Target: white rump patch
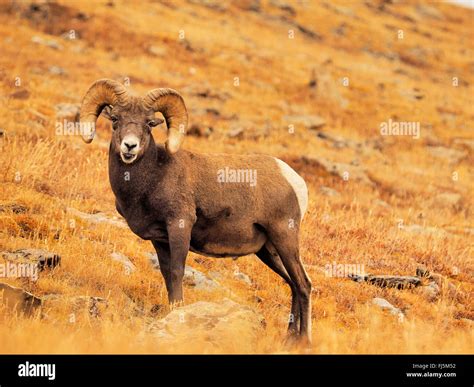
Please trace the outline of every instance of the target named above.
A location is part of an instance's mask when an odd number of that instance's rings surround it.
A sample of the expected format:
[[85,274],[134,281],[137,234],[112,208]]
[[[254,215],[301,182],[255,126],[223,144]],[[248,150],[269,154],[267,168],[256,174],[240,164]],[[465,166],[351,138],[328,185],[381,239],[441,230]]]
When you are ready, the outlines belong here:
[[298,202],[301,214],[301,219],[302,219],[307,209],[308,203],[308,190],[305,182],[303,178],[286,163],[280,159],[274,158],[277,162],[281,172],[284,177],[288,182],[293,189],[296,195]]

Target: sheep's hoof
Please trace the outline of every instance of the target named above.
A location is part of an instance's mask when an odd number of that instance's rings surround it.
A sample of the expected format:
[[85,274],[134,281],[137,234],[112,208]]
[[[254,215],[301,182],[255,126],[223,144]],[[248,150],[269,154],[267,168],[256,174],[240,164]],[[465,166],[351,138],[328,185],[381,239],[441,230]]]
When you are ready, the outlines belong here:
[[184,301],[182,300],[178,300],[180,301],[175,301],[170,303],[169,306],[169,308],[170,312],[177,308],[184,306]]
[[306,336],[302,336],[297,333],[293,331],[289,331],[287,336],[284,342],[284,346],[289,350],[296,350],[304,352],[309,353],[312,351],[312,347],[311,340]]

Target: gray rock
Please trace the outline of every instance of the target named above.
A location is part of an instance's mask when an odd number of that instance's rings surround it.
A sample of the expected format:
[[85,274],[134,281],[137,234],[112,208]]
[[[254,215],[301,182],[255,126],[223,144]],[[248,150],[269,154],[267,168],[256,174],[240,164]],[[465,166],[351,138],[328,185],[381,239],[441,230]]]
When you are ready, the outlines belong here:
[[245,130],[241,127],[236,127],[228,131],[227,136],[230,138],[243,139],[244,131]]
[[288,115],[284,116],[284,119],[287,124],[288,125],[292,124],[296,126],[302,125],[308,129],[313,129],[313,130],[321,128],[326,125],[326,120],[318,115],[306,115],[300,114],[298,115]]
[[132,263],[128,257],[121,253],[117,252],[112,252],[111,256],[114,261],[120,262],[123,266],[125,270],[126,274],[130,274],[136,271],[136,266]]
[[[198,270],[186,265],[185,270],[183,281],[184,284],[199,290],[210,291],[215,290],[221,286],[214,280]],[[152,266],[156,270],[160,270],[159,260],[158,259],[157,254],[152,253],[148,253],[149,260]]]
[[160,267],[158,257],[156,253],[152,253],[150,252],[146,254],[148,255],[147,256],[154,270],[160,270]]
[[46,268],[53,268],[59,265],[61,261],[61,257],[57,254],[53,253],[40,249],[19,249],[12,252],[2,252],[1,255],[5,260],[16,263],[27,263],[37,265],[37,267],[40,271]]
[[225,2],[223,2],[216,0],[188,0],[190,3],[206,7],[207,8],[214,10],[214,11],[223,12],[227,10],[229,5]]
[[474,152],[474,139],[466,139],[456,138],[458,139],[454,139],[453,144],[461,147],[466,148],[471,152]]
[[438,20],[442,20],[445,18],[442,12],[436,8],[425,4],[417,4],[415,8],[416,12],[421,16],[430,18]]
[[422,226],[417,224],[413,224],[411,225],[407,225],[402,227],[402,230],[409,233],[426,235],[441,236],[445,236],[449,234],[444,230],[436,227]]
[[109,224],[121,228],[127,228],[127,224],[122,220],[116,219],[112,219],[108,217],[102,213],[91,214],[85,213],[73,208],[67,208],[67,212],[74,216],[76,216],[89,222],[95,224]]
[[421,284],[421,280],[419,277],[411,276],[379,275],[374,275],[370,274],[362,275],[354,274],[350,274],[349,278],[359,283],[364,282],[380,287],[403,289],[416,287]]
[[389,302],[385,299],[377,297],[372,299],[372,303],[376,306],[383,310],[387,311],[391,314],[395,316],[400,320],[398,321],[403,321],[404,319],[404,313],[398,308],[394,306]]
[[317,137],[321,139],[329,142],[332,143],[332,146],[338,149],[341,149],[347,147],[354,147],[357,145],[352,141],[348,140],[336,135],[327,132],[321,131],[317,131]]
[[162,45],[164,46],[151,45],[153,46],[148,47],[148,53],[152,54],[150,55],[161,57],[165,57],[168,53],[166,46]]
[[79,121],[80,109],[80,105],[78,104],[64,103],[60,103],[55,106],[56,114],[56,119],[59,120],[65,120],[73,122],[77,122]]
[[0,205],[0,212],[12,212],[15,214],[23,214],[28,212],[29,210],[29,208],[23,205],[12,203],[14,204],[10,204]]
[[421,293],[431,302],[435,301],[439,297],[440,293],[440,288],[436,282],[432,281],[427,285],[420,288]]
[[241,305],[229,299],[225,299],[220,302],[206,302],[202,301],[176,308],[164,318],[150,324],[146,331],[151,333],[159,339],[161,343],[167,343],[175,345],[184,345],[188,346],[192,343],[200,346],[204,345],[206,350],[229,350],[234,347],[241,349],[243,344],[247,344],[250,351],[254,345],[256,341],[263,331],[263,317],[250,307]]
[[195,289],[209,291],[214,290],[219,287],[219,284],[199,271],[187,265],[185,268],[184,280],[183,281],[186,285],[194,287]]
[[329,187],[323,186],[321,186],[320,189],[320,191],[323,195],[331,197],[337,197],[341,196],[339,192]]
[[338,176],[345,181],[349,181],[353,180],[362,182],[371,186],[375,186],[373,182],[368,176],[364,168],[360,166],[357,166],[349,164],[334,162],[321,157],[313,156],[306,156],[306,155],[302,157],[302,160],[305,164],[316,167],[323,170],[323,171],[332,175]]
[[448,162],[453,165],[458,164],[462,160],[468,156],[468,152],[465,150],[454,149],[442,146],[428,146],[428,150],[430,154],[437,158],[443,159],[443,160]]
[[62,46],[56,41],[52,39],[45,39],[39,36],[33,36],[31,40],[34,43],[41,45],[57,50],[62,50]]
[[435,204],[441,207],[454,208],[460,208],[462,201],[462,195],[458,193],[452,193],[446,192],[444,193],[438,194],[435,198]]
[[48,70],[50,74],[55,75],[65,75],[67,74],[66,70],[61,67],[57,66],[50,66]]
[[382,207],[387,209],[391,208],[389,204],[386,202],[380,199],[376,199],[374,202],[374,204],[380,207]]
[[287,13],[292,16],[294,16],[296,15],[296,11],[294,7],[290,4],[281,0],[270,0],[270,2],[269,4],[274,7],[278,8],[283,11]]
[[20,288],[15,287],[4,283],[0,283],[0,299],[5,306],[10,310],[30,316],[34,314],[37,309],[42,306],[42,302],[41,298],[37,297],[30,293]]
[[247,284],[248,285],[252,285],[252,282],[249,276],[244,273],[240,272],[241,271],[237,271],[235,272],[234,273],[234,278]]
[[108,306],[108,302],[105,298],[85,295],[86,296],[65,296],[58,294],[49,294],[42,297],[42,305],[46,316],[51,316],[57,314],[64,317],[65,313],[70,315],[69,316],[73,315],[74,320],[82,315],[83,312],[87,312],[89,316],[96,318],[100,317]]
[[212,99],[221,101],[225,101],[231,97],[228,92],[222,92],[207,82],[200,84],[192,84],[188,86],[182,88],[181,91],[184,95],[190,95],[202,98]]
[[202,137],[206,138],[210,136],[213,132],[213,128],[208,126],[203,126],[199,124],[195,123],[191,125],[187,131],[187,135],[198,137]]

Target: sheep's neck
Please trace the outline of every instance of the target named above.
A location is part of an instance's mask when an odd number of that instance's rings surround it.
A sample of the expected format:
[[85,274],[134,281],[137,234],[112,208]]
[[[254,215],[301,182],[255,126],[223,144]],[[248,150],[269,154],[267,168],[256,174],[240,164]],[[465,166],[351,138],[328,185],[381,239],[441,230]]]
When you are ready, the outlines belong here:
[[112,145],[109,151],[109,178],[113,192],[118,200],[124,204],[139,201],[159,183],[163,176],[164,168],[159,167],[166,162],[167,155],[163,147],[158,147],[152,137],[149,145],[142,157],[135,162],[129,165],[123,163],[118,154],[112,151]]

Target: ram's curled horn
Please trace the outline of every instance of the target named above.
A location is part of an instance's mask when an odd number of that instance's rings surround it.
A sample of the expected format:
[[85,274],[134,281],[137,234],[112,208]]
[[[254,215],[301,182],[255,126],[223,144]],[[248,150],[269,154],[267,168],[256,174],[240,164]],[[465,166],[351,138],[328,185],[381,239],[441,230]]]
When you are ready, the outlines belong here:
[[184,139],[186,131],[188,118],[186,107],[182,96],[175,90],[167,88],[159,88],[150,91],[144,98],[143,103],[147,108],[152,109],[156,112],[161,112],[165,118],[168,130],[168,135],[166,143],[166,150],[171,155],[178,151]]
[[123,85],[116,81],[108,79],[100,79],[93,83],[84,96],[81,107],[80,116],[80,123],[82,138],[86,143],[90,143],[93,139],[95,132],[95,127],[97,118],[100,114],[103,108],[108,105],[123,105],[127,103],[128,99],[128,94],[126,89]]

